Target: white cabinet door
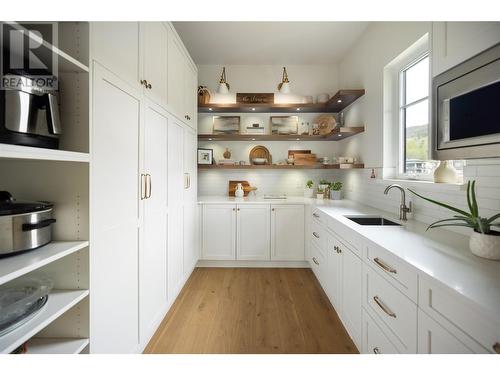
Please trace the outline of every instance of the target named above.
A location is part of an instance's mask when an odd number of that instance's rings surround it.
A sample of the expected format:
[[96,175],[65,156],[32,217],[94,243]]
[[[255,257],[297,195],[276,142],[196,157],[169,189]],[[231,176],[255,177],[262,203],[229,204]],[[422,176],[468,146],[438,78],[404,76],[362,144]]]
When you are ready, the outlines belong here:
[[231,204],[205,204],[202,209],[202,258],[206,260],[236,260],[236,206]]
[[169,107],[173,114],[184,121],[186,120],[185,103],[185,77],[186,71],[184,54],[180,42],[173,33],[169,33],[168,46],[168,99]]
[[432,54],[433,76],[436,76],[471,57],[500,42],[500,22],[434,22],[432,28]]
[[399,354],[401,352],[385,334],[382,329],[368,313],[364,309],[362,312],[363,335],[361,352],[364,354]]
[[198,210],[197,199],[197,162],[196,158],[197,150],[197,141],[196,132],[186,128],[184,130],[184,206],[184,272],[186,277],[191,273],[199,258],[198,237],[198,223],[197,214]]
[[164,107],[168,104],[168,75],[167,73],[168,59],[167,51],[168,47],[168,30],[164,23],[160,22],[143,22],[140,24],[141,30],[142,53],[143,59],[143,72],[142,77],[148,82],[148,87],[144,89],[145,95],[158,104]]
[[184,57],[185,75],[185,88],[184,92],[185,98],[185,103],[184,103],[186,115],[186,124],[192,128],[197,130],[197,73],[195,69],[190,62],[187,57]]
[[271,260],[305,260],[304,237],[304,205],[271,205]]
[[475,352],[448,331],[419,309],[418,314],[418,353],[423,354],[468,354]]
[[140,50],[139,35],[139,22],[92,22],[91,27],[91,48],[92,54],[91,58],[95,60],[118,76],[132,85],[136,88],[140,88],[139,65]]
[[336,238],[329,234],[328,233],[326,244],[327,242],[326,253],[326,270],[324,273],[324,281],[325,285],[324,288],[332,304],[338,313],[341,313],[342,271],[342,254],[339,249],[340,244]]
[[343,245],[339,246],[342,256],[342,271],[341,310],[340,312],[342,320],[348,332],[358,348],[361,348],[362,308],[362,261],[350,249]]
[[144,181],[147,185],[143,193],[147,198],[142,200],[143,208],[143,220],[142,237],[139,261],[140,330],[141,341],[144,345],[149,340],[161,318],[168,301],[167,296],[167,166],[167,143],[168,117],[162,110],[146,101],[144,105],[143,142],[143,174],[147,176]]
[[92,161],[91,178],[91,239],[92,245],[90,271],[90,326],[90,350],[94,353],[128,353],[136,350],[139,342],[138,318],[138,250],[139,188],[138,167],[139,153],[140,95],[131,88],[105,69],[94,62],[93,93]]
[[183,193],[184,195],[183,174],[183,128],[179,122],[170,116],[168,128],[168,205],[169,209],[168,224],[168,290],[169,300],[175,298],[182,285],[184,272],[183,265],[184,261],[183,248]]
[[237,250],[237,260],[270,260],[270,205],[248,205],[238,205],[237,210],[237,242],[236,246]]

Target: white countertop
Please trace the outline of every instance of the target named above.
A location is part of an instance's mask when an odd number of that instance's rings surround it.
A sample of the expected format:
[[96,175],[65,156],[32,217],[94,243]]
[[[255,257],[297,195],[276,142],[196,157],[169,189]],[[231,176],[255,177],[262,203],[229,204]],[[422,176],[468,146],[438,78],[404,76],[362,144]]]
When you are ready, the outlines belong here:
[[199,197],[199,203],[274,204],[301,204],[314,205],[334,219],[357,232],[361,236],[393,253],[411,265],[421,274],[428,275],[476,303],[494,316],[498,316],[500,309],[500,261],[493,261],[480,258],[473,255],[468,248],[469,237],[443,229],[433,229],[426,232],[427,225],[410,219],[402,226],[362,226],[346,218],[345,215],[379,215],[394,221],[399,221],[395,215],[348,200],[337,201],[312,199],[301,197],[289,197],[283,200],[264,199],[260,196],[254,197],[240,198],[217,196],[219,197]]

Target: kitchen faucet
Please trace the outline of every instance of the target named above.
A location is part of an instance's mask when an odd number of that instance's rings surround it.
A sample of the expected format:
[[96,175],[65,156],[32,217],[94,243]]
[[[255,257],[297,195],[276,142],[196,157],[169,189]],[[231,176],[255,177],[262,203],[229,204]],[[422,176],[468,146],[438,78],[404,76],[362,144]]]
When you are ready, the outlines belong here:
[[401,193],[400,214],[399,219],[403,221],[407,221],[407,216],[406,214],[411,212],[412,208],[411,200],[409,203],[409,206],[406,206],[405,191],[399,184],[392,184],[388,186],[385,188],[384,193],[386,196],[391,188],[397,188],[399,189]]

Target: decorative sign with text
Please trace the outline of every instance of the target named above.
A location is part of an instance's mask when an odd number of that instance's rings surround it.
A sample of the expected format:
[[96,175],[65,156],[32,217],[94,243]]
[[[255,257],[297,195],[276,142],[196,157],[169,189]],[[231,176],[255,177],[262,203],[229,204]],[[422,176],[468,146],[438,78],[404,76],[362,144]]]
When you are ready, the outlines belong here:
[[274,102],[274,94],[272,93],[237,93],[236,95],[236,99],[237,103],[248,104],[273,104]]

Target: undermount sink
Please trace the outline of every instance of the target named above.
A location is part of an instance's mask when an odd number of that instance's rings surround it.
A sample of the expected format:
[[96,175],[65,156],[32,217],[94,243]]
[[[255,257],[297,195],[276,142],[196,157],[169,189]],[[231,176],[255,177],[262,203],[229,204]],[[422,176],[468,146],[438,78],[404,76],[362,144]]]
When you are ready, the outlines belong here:
[[344,216],[348,219],[355,222],[360,225],[371,226],[401,226],[401,224],[394,222],[379,216]]

